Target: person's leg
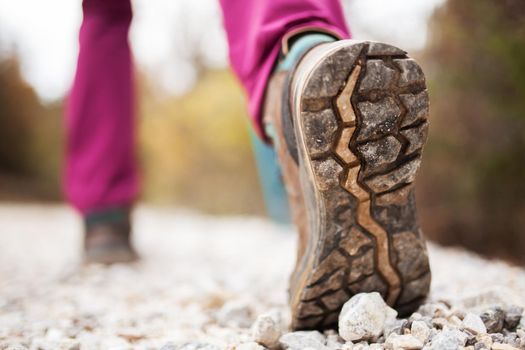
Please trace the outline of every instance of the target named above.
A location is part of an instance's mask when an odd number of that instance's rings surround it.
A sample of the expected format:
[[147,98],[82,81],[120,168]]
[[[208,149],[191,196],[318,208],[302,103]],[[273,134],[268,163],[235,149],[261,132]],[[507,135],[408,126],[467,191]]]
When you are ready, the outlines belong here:
[[[223,8],[230,46],[232,65],[248,93],[251,113],[262,136],[266,136],[275,148],[279,159],[294,221],[298,227],[299,239],[297,264],[290,280],[290,303],[293,329],[319,329],[336,325],[341,307],[353,295],[363,292],[377,292],[401,313],[405,314],[416,309],[427,294],[430,286],[430,273],[425,243],[418,224],[415,210],[414,181],[427,131],[428,100],[423,73],[415,61],[407,57],[406,52],[386,44],[335,39],[347,36],[341,11],[336,1],[304,1],[300,0],[246,1],[222,0]],[[342,334],[347,341],[356,339]],[[294,28],[308,28],[298,33]]]
[[268,81],[273,70],[282,47],[283,39],[295,32],[310,28],[322,32],[327,32],[338,38],[349,38],[350,34],[345,21],[339,0],[220,0],[229,47],[229,56],[232,67],[248,94],[249,113],[254,123],[255,128],[259,135],[264,137],[262,121],[262,107]]
[[[67,104],[66,117],[66,147],[65,190],[68,201],[85,217],[86,229],[86,236],[93,232],[97,232],[95,241],[97,246],[104,242],[114,246],[114,239],[106,242],[112,231],[120,231],[120,236],[128,234],[129,211],[137,195],[138,188],[135,158],[134,95],[131,52],[128,42],[128,33],[132,17],[131,0],[84,0],[82,4],[84,15],[79,37],[80,48],[74,81]],[[100,233],[102,225],[104,233]]]

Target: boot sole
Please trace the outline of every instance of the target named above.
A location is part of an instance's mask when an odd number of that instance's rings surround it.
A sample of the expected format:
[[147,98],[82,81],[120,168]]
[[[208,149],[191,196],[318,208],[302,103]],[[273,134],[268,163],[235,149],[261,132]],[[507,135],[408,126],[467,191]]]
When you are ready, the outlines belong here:
[[336,325],[341,307],[351,296],[361,292],[378,291],[388,304],[394,307],[403,315],[414,311],[428,294],[431,278],[425,242],[417,221],[413,181],[420,164],[422,148],[427,136],[428,97],[424,75],[419,65],[402,50],[386,44],[346,40],[317,46],[305,56],[296,70],[291,86],[291,104],[299,155],[299,170],[309,224],[309,237],[305,253],[301,259],[291,280],[290,291],[293,329],[323,329]]

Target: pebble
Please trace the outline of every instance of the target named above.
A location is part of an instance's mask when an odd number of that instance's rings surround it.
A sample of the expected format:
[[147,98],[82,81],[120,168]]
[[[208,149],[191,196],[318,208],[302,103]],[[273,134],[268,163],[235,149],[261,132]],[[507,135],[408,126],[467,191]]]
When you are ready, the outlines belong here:
[[374,340],[383,334],[385,326],[390,323],[394,322],[397,315],[397,312],[386,304],[378,292],[364,293],[357,294],[344,304],[339,317],[339,333],[342,338],[348,341],[370,340]]
[[282,321],[280,313],[277,311],[264,314],[258,316],[252,327],[252,336],[254,341],[269,348],[273,348],[277,346],[280,338],[282,334]]
[[467,313],[464,318],[461,324],[461,325],[463,329],[468,331],[475,335],[478,334],[487,332],[487,329],[484,323],[481,318],[477,315],[473,313]]
[[29,349],[25,346],[21,344],[15,343],[6,343],[5,345],[1,343],[0,344],[0,349],[5,350],[27,350]]
[[367,349],[372,350],[382,350],[384,349],[384,345],[383,344],[375,343],[374,344],[370,344],[369,348]]
[[356,344],[350,345],[349,343],[349,346],[342,349],[347,350],[369,350],[370,346],[367,342],[361,342]]
[[248,343],[243,343],[239,345],[235,346],[235,350],[263,350],[267,349],[263,346],[262,346],[256,342],[246,342]]
[[338,334],[338,333],[333,330],[327,330],[329,331],[325,331],[326,341],[326,346],[331,349],[340,349],[344,345],[344,341]]
[[520,323],[524,310],[524,308],[519,306],[513,305],[508,308],[505,313],[504,327],[507,329],[511,330],[515,330]]
[[298,350],[302,350],[305,348],[312,348],[318,350],[322,350],[329,349],[326,345],[326,340],[324,335],[317,331],[295,331],[297,332],[287,333],[280,337],[279,342],[283,349]]
[[394,333],[397,334],[404,334],[408,332],[410,328],[412,321],[404,319],[395,319],[391,321],[387,321],[385,325],[383,335],[385,338]]
[[492,346],[492,350],[521,350],[517,348],[507,344],[498,343],[494,343]]
[[496,333],[501,332],[504,326],[505,314],[503,310],[499,307],[495,307],[487,310],[480,315],[480,316],[486,327],[488,333]]
[[517,332],[516,332],[520,340],[520,347],[521,347],[525,348],[525,331],[521,329],[518,329]]
[[159,349],[162,350],[177,350],[178,348],[174,343],[170,342],[169,342],[165,344]]
[[449,315],[449,311],[447,305],[443,303],[437,302],[433,303],[430,303],[424,304],[419,308],[418,313],[422,315],[423,316],[427,316],[432,318],[441,317],[446,317]]
[[493,341],[492,337],[490,335],[486,334],[477,334],[475,338],[476,344],[481,344],[485,346],[485,347],[489,349],[492,347]]
[[408,334],[400,335],[393,333],[386,339],[385,343],[385,347],[389,349],[396,350],[410,349],[411,350],[417,350],[422,348],[424,344],[421,340],[413,336]]
[[432,338],[430,346],[424,348],[430,350],[456,350],[460,347],[464,347],[466,343],[467,338],[466,334],[458,330],[454,329],[447,329],[437,334]]
[[252,317],[251,302],[244,300],[231,300],[224,304],[217,314],[217,320],[220,325],[226,327],[234,327],[247,328],[251,326],[253,321]]
[[504,337],[503,334],[499,333],[494,333],[490,334],[490,336],[495,344],[497,342],[502,343],[504,341]]
[[413,321],[411,325],[411,334],[418,339],[424,344],[426,343],[430,336],[431,332],[431,330],[424,321]]
[[[64,208],[42,210],[39,206],[33,211],[26,208],[14,210],[0,206],[0,222],[10,228],[31,217],[31,224],[0,235],[0,275],[7,277],[0,290],[0,350],[77,350],[98,349],[119,350],[142,349],[183,350],[260,350],[268,348],[272,327],[259,320],[262,332],[255,337],[255,329],[260,315],[264,316],[276,309],[283,319],[279,345],[286,349],[331,350],[392,350],[394,343],[412,336],[421,342],[424,350],[444,350],[449,343],[454,350],[492,350],[492,344],[496,348],[525,350],[525,320],[522,309],[525,304],[525,271],[520,268],[482,259],[466,252],[429,245],[434,277],[431,296],[419,310],[406,318],[386,321],[381,335],[368,341],[346,341],[334,330],[324,333],[314,332],[302,337],[281,335],[289,321],[285,291],[289,268],[293,266],[294,237],[288,229],[282,231],[264,220],[239,218],[216,219],[197,214],[160,213],[156,210],[139,209],[139,223],[136,239],[144,259],[131,267],[122,265],[109,268],[103,266],[67,268],[67,275],[60,272],[78,260],[76,239],[70,232],[77,230],[75,217]],[[468,313],[482,315],[485,311],[489,317],[483,321],[496,326],[483,333],[473,334],[472,329],[462,331]],[[488,285],[506,285],[505,290],[494,288],[484,293]],[[30,240],[37,240],[40,244],[26,245]],[[251,232],[248,237],[236,232]],[[462,298],[468,293],[469,299]]]
[[504,337],[504,341],[502,342],[511,345],[515,347],[519,347],[520,345],[520,339],[517,334],[518,333],[512,332],[508,332]]
[[179,350],[221,350],[216,346],[211,344],[198,342],[189,342],[191,343],[187,343],[180,346],[176,346],[172,343],[169,343],[163,346],[169,345],[170,346],[166,348],[167,349],[161,348],[161,350],[170,350],[174,349]]

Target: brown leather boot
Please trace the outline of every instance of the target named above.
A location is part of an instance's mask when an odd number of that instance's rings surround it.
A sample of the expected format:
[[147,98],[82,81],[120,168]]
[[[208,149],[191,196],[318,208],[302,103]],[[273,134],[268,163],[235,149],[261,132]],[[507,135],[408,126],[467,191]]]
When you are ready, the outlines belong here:
[[131,234],[130,209],[126,209],[116,208],[93,213],[86,216],[84,222],[85,226],[84,247],[84,262],[87,264],[93,263],[108,264],[133,262],[139,258],[132,246],[130,238]]
[[419,65],[402,50],[385,44],[343,40],[314,46],[301,58],[293,69],[275,73],[269,82],[264,111],[264,121],[273,130],[275,146],[282,169],[293,217],[299,232],[297,264],[290,280],[290,301],[293,329],[319,329],[335,326],[342,306],[351,296],[361,292],[378,291],[387,302],[402,314],[414,311],[429,293],[430,273],[425,242],[417,221],[413,181],[420,163],[422,148],[427,135],[428,97],[423,73]]

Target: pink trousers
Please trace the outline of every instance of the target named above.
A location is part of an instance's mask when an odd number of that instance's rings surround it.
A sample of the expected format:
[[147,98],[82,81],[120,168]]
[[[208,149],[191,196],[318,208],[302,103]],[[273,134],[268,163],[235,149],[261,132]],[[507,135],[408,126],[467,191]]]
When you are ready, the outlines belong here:
[[[116,207],[131,206],[139,192],[135,147],[135,103],[132,58],[128,41],[128,33],[132,17],[131,0],[83,0],[83,20],[79,35],[80,47],[76,73],[66,109],[66,163],[64,179],[66,196],[70,203],[83,214]],[[339,0],[220,0],[228,42],[231,66],[247,93],[249,113],[257,131],[261,133],[261,108],[267,83],[279,53],[282,37],[291,31],[303,28],[319,28],[333,32],[342,37],[349,37]]]

